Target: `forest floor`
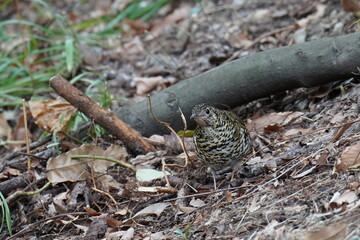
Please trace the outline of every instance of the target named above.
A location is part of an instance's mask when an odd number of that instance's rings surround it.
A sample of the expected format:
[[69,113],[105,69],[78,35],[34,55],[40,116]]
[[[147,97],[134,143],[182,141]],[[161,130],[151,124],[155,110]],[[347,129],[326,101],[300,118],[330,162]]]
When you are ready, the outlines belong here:
[[[88,173],[84,180],[58,180],[44,191],[30,196],[21,196],[11,199],[10,208],[12,214],[14,239],[250,239],[360,239],[360,182],[359,167],[350,167],[360,163],[360,84],[355,74],[353,78],[318,87],[296,89],[254,101],[232,110],[246,121],[255,146],[254,150],[235,171],[222,176],[215,191],[211,176],[194,155],[190,137],[187,142],[190,158],[188,168],[168,167],[170,184],[177,191],[169,192],[164,180],[142,181],[131,170],[117,165],[105,166],[105,171],[95,172],[94,166],[82,169]],[[108,87],[112,97],[129,99],[113,103],[113,107],[117,107],[146,99],[148,93],[155,94],[166,87],[232,60],[266,50],[327,37],[339,36],[358,30],[358,25],[350,26],[356,19],[352,13],[345,12],[339,0],[277,0],[202,1],[201,7],[192,1],[180,1],[162,8],[158,15],[148,23],[137,21],[124,21],[123,28],[127,30],[121,39],[112,38],[96,47],[82,44],[84,68],[99,72],[108,78]],[[134,156],[121,147],[112,150],[137,168],[161,170],[162,162],[183,164],[184,155],[171,135],[151,137],[158,145],[157,151],[144,155]],[[65,159],[64,153],[52,152],[51,159],[39,158],[33,167],[32,178],[38,180],[31,186],[35,189],[45,184],[50,161]],[[1,181],[10,180],[19,176],[28,176],[25,157],[6,160],[6,166],[0,174]],[[108,137],[96,141],[103,147],[119,142]],[[78,8],[78,16],[85,16],[88,9]],[[0,239],[7,237],[4,227]],[[58,170],[60,176],[66,168]],[[68,148],[75,150],[72,142]],[[36,151],[44,151],[40,146]]]

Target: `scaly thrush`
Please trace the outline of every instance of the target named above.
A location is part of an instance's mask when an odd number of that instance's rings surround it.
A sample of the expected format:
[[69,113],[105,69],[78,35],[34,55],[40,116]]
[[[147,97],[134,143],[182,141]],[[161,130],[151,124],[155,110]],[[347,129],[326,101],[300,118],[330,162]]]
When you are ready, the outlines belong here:
[[194,138],[195,150],[199,158],[205,162],[210,167],[214,170],[222,170],[230,166],[232,167],[241,161],[244,156],[248,154],[251,148],[251,140],[245,125],[238,116],[231,112],[225,110],[221,110],[205,104],[198,104],[192,110],[191,119],[195,120],[197,124],[194,134]]

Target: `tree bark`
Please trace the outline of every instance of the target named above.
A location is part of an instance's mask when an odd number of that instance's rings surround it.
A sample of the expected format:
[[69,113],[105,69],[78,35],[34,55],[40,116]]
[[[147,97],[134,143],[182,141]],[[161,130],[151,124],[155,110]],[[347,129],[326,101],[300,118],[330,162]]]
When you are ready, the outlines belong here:
[[[302,87],[311,87],[339,80],[344,80],[353,76],[360,64],[360,32],[342,36],[317,40],[310,42],[265,51],[227,63],[194,77],[180,82],[160,92],[152,97],[153,112],[160,120],[170,123],[175,130],[179,130],[183,128],[178,110],[179,106],[187,118],[189,126],[193,127],[193,121],[189,122],[192,107],[198,103],[223,104],[233,107],[286,90]],[[147,100],[138,103],[120,108],[115,111],[118,116],[145,136],[149,136],[153,134],[162,134],[167,132],[166,128],[157,123],[151,116]]]

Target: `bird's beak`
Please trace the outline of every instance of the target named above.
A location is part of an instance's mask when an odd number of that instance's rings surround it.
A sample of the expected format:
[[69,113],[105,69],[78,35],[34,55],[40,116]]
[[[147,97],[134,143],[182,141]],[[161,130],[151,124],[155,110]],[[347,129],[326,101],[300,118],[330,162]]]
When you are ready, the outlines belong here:
[[191,115],[190,118],[190,119],[195,120],[198,125],[203,127],[207,126],[206,122],[201,118],[202,117],[195,113]]

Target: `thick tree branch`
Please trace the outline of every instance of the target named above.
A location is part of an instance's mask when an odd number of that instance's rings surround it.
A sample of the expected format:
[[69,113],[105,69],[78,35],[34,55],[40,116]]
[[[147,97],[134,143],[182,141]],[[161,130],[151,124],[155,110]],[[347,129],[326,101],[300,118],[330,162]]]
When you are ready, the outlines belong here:
[[141,137],[139,133],[118,118],[117,118],[115,114],[106,110],[98,105],[92,100],[83,93],[73,86],[66,80],[59,75],[56,75],[50,79],[50,85],[57,93],[68,101],[80,111],[110,132],[120,139],[128,148],[136,153],[145,153],[153,151],[155,149],[150,144]]
[[[183,126],[178,112],[179,106],[183,111],[185,116],[189,117],[193,106],[203,102],[211,104],[224,104],[233,107],[286,90],[302,87],[311,87],[339,80],[350,78],[360,65],[360,33],[351,34],[332,38],[328,38],[262,52],[227,63],[195,77],[183,81],[160,92],[152,97],[153,109],[155,115],[161,120],[167,122],[176,130],[180,130]],[[135,104],[117,109],[116,113],[119,117],[139,131],[142,135],[147,136],[157,133],[159,134],[167,132],[165,128],[159,124],[152,118],[147,101],[143,101]],[[191,128],[193,123],[190,121]]]

